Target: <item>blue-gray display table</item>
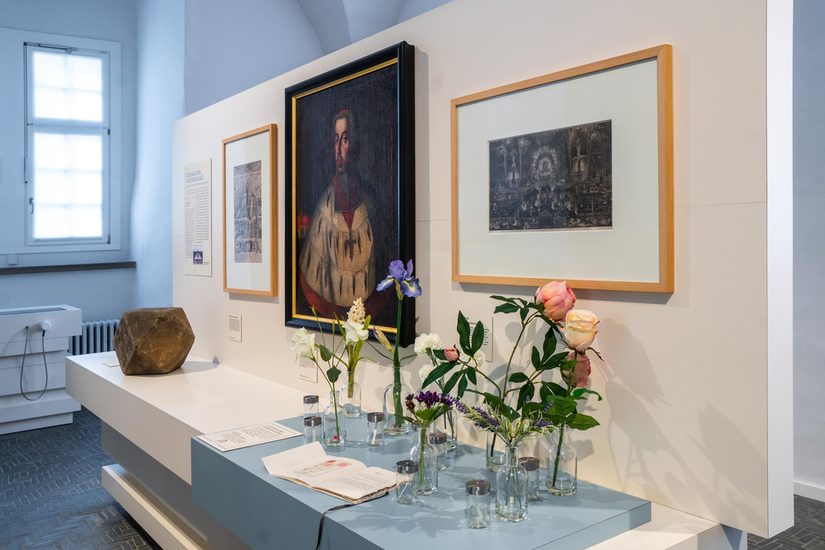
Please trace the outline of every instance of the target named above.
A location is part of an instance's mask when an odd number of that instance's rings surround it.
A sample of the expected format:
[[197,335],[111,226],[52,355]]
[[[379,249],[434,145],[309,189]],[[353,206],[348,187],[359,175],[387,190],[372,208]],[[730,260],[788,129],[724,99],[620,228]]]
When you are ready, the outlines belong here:
[[[577,495],[572,497],[553,497],[543,491],[540,502],[529,503],[527,520],[513,524],[498,522],[494,516],[490,528],[475,530],[464,527],[465,480],[486,477],[494,484],[494,475],[484,469],[483,450],[461,445],[455,464],[439,474],[439,493],[423,498],[417,505],[398,505],[393,494],[355,506],[330,512],[325,519],[321,549],[425,549],[434,545],[452,550],[488,548],[509,549],[536,548],[586,548],[650,521],[651,502],[581,481]],[[303,437],[281,441],[222,453],[197,439],[192,439],[192,496],[194,501],[253,548],[315,548],[322,512],[346,502],[267,474],[261,458],[303,444]],[[340,453],[370,465],[394,470],[395,462],[408,456],[412,438],[390,438],[383,447],[350,446]],[[349,430],[356,441],[365,429],[363,420]],[[280,421],[285,425],[302,431],[301,418]]]

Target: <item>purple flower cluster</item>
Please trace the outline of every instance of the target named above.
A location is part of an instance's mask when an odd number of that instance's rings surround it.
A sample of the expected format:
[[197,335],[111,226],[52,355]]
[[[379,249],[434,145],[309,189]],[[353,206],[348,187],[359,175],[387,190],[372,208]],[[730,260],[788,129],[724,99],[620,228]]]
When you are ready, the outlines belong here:
[[451,398],[452,403],[456,410],[460,413],[465,415],[469,413],[469,409],[464,402],[457,398]]
[[481,419],[475,423],[477,426],[483,428],[496,428],[500,426],[500,422],[481,407],[475,406],[471,408]]
[[450,395],[432,391],[420,391],[417,395],[409,394],[406,398],[406,406],[412,413],[415,409],[415,401],[429,409],[438,404],[444,404],[452,407],[454,400]]
[[539,418],[534,422],[533,427],[533,428],[538,429],[543,429],[551,425],[552,424],[548,421],[541,418]]

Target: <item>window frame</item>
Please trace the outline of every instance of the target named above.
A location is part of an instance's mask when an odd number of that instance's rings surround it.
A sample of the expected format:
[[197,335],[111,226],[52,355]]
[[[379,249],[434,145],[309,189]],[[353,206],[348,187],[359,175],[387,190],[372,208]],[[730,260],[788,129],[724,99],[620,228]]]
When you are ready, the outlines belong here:
[[[17,219],[16,226],[0,246],[0,254],[43,254],[112,252],[124,250],[123,241],[128,212],[123,202],[124,192],[123,172],[125,168],[122,150],[124,135],[122,124],[123,94],[121,44],[113,41],[25,31],[0,27],[0,43],[6,42],[4,47],[14,46],[19,53],[19,75],[16,79],[19,92],[20,148],[22,155],[19,190],[6,196],[17,204],[13,218]],[[28,125],[32,117],[34,90],[31,81],[29,58],[33,47],[50,47],[58,50],[75,49],[80,53],[101,52],[108,56],[108,69],[103,76],[105,86],[108,90],[108,108],[104,109],[105,130],[104,149],[109,143],[104,168],[106,182],[103,189],[104,229],[102,238],[86,238],[34,239],[30,200],[34,195],[34,166],[31,158],[33,133]],[[46,119],[39,119],[36,130],[47,129]],[[69,122],[66,127],[73,126],[72,132],[86,124]],[[91,123],[99,128],[102,123]],[[67,121],[58,120],[60,125]],[[12,135],[6,134],[7,141]]]

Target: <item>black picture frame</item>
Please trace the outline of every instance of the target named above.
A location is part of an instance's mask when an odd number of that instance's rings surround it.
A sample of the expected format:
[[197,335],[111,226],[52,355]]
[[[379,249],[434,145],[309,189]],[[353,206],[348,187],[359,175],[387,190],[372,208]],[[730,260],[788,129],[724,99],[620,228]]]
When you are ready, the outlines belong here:
[[[415,336],[415,299],[404,298],[400,335],[396,335],[397,296],[392,288],[379,293],[374,287],[386,276],[390,260],[400,259],[405,263],[415,256],[414,65],[414,46],[402,42],[285,89],[286,138],[285,143],[285,325],[318,330],[319,325],[311,308],[316,309],[322,330],[329,331],[335,316],[344,320],[353,297],[363,298],[374,325],[402,346],[411,344]],[[336,135],[347,137],[338,143]]]

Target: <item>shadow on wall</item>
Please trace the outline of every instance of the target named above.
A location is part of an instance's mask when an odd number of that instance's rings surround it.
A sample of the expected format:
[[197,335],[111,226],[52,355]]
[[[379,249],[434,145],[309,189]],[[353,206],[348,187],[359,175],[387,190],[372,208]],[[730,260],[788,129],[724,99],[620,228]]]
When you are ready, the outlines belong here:
[[[663,433],[650,412],[653,408],[666,408],[671,405],[665,399],[652,364],[641,342],[637,340],[627,328],[608,319],[602,321],[604,331],[610,333],[617,344],[612,351],[618,356],[625,357],[627,367],[618,372],[609,363],[593,362],[602,369],[605,382],[604,396],[607,403],[621,403],[621,407],[611,408],[611,419],[605,426],[610,447],[616,440],[633,438],[624,455],[620,456],[619,449],[613,448],[615,479],[624,480],[620,489],[629,490],[631,485],[639,485],[651,500],[667,504],[667,494],[676,494],[697,504],[696,508],[703,509],[702,503],[724,502],[730,510],[746,518],[753,524],[759,524],[762,515],[753,509],[753,501],[760,501],[765,497],[748,489],[749,481],[767,473],[767,461],[742,435],[736,425],[700,396],[695,397],[696,408],[701,410],[700,421],[701,441],[690,438],[713,466],[715,474],[706,478],[697,478],[669,440],[686,436],[675,433]],[[664,460],[672,465],[672,470],[664,475],[665,491],[655,482],[656,477],[648,466]],[[742,455],[724,453],[725,448],[747,449],[752,459],[747,463],[724,463]],[[725,476],[720,476],[719,471],[730,472]]]

